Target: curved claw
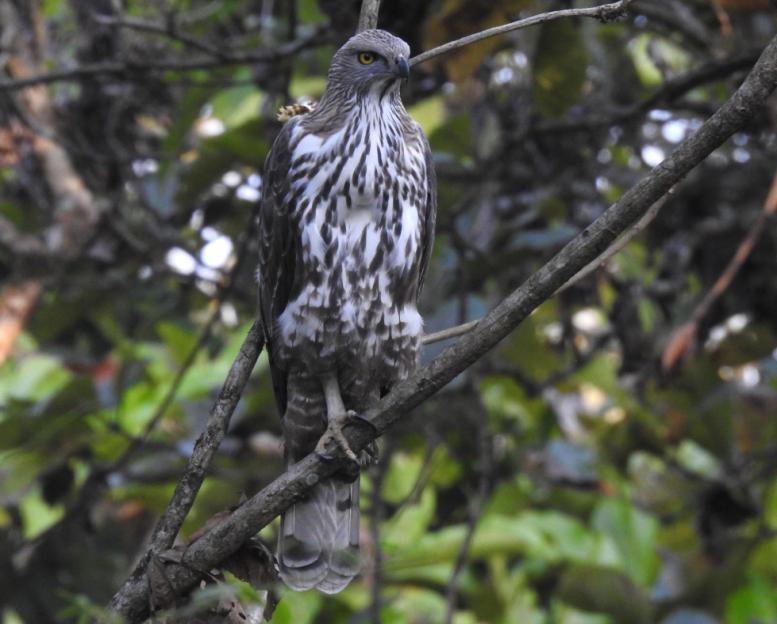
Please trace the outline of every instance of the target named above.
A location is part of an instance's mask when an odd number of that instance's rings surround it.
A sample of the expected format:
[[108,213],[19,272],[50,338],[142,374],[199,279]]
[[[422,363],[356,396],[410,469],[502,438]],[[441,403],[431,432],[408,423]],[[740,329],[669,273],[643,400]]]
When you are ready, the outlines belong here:
[[357,463],[358,459],[343,433],[343,426],[355,417],[356,413],[350,410],[342,413],[329,416],[327,429],[320,439],[315,449],[316,453],[323,458],[328,459],[333,458],[326,452],[326,448],[330,440],[334,440],[343,451],[348,458]]
[[359,422],[370,427],[376,435],[379,433],[377,426],[370,420],[364,416],[353,411],[349,411],[351,419]]

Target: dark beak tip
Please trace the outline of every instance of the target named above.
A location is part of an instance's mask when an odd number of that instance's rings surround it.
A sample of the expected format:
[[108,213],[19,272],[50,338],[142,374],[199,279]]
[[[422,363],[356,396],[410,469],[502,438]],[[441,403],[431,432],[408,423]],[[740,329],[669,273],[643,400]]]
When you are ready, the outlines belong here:
[[399,57],[397,60],[397,73],[401,78],[406,79],[409,77],[410,67],[409,62],[403,57]]

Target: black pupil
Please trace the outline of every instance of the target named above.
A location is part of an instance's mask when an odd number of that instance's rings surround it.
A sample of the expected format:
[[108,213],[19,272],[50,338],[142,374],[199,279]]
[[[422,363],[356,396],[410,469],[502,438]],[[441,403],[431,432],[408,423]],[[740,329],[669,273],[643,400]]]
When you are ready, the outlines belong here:
[[368,53],[363,53],[362,57],[364,62],[370,62],[373,58],[372,54]]

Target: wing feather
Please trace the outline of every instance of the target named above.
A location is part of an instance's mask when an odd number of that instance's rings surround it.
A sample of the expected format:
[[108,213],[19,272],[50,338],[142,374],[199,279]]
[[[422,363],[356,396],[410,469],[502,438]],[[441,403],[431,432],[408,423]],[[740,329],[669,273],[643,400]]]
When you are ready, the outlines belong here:
[[437,182],[432,153],[428,140],[420,127],[416,126],[424,145],[426,176],[426,202],[422,216],[421,248],[421,258],[419,270],[419,278],[418,293],[422,290],[427,267],[433,250],[437,205]]
[[273,354],[277,319],[287,305],[295,284],[298,241],[290,207],[287,202],[290,188],[289,173],[292,152],[291,135],[297,121],[292,118],[279,132],[268,154],[265,162],[262,197],[258,220],[260,250],[259,257],[259,312],[265,336],[275,398],[281,418],[285,412],[287,400],[287,373],[278,366]]

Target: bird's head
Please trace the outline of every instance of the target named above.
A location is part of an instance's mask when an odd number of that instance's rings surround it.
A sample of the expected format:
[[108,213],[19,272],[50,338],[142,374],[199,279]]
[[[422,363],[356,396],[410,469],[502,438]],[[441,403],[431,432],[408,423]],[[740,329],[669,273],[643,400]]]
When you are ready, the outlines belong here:
[[382,95],[388,91],[398,91],[401,81],[408,78],[410,47],[405,41],[383,30],[374,29],[364,31],[350,38],[335,54],[329,70],[329,84],[341,88],[354,88],[361,96],[371,92]]

